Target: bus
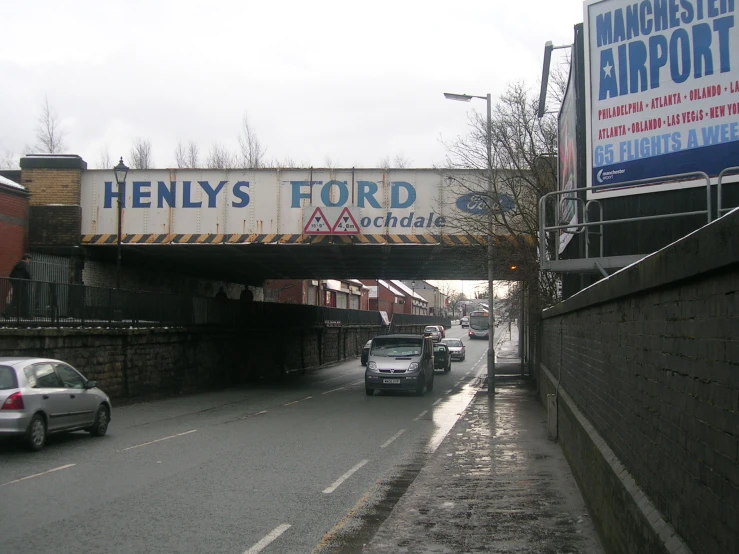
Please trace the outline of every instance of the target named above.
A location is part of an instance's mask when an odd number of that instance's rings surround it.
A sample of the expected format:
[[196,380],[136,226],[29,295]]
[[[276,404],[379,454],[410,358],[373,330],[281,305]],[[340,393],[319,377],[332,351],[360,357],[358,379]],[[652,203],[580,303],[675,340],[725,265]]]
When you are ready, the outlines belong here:
[[469,328],[468,335],[470,339],[478,338],[489,339],[489,312],[485,311],[474,311],[469,314]]

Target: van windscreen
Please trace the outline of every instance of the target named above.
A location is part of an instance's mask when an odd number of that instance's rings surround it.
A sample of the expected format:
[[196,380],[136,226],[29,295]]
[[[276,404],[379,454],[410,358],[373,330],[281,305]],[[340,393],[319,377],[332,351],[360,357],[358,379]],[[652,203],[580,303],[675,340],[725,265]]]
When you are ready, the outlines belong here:
[[419,356],[422,352],[423,338],[405,337],[378,337],[373,340],[372,344],[371,355],[375,356],[392,357],[396,357]]

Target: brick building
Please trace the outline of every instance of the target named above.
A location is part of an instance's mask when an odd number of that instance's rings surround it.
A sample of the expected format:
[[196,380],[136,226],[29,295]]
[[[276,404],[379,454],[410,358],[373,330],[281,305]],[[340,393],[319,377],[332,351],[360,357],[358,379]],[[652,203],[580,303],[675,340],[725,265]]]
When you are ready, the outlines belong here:
[[427,300],[410,287],[398,280],[391,280],[389,283],[404,294],[406,299],[404,304],[402,313],[421,315],[428,315],[429,309]]
[[285,279],[283,280],[269,280],[264,283],[265,300],[283,303],[318,305],[348,309],[369,310],[369,288],[363,285],[361,281],[351,279],[337,280],[330,279],[324,280],[307,280]]
[[0,277],[8,276],[12,268],[16,264],[27,249],[28,239],[28,213],[29,195],[26,188],[6,177],[0,176]]
[[370,310],[384,311],[389,315],[396,313],[405,313],[404,310],[406,299],[406,295],[398,288],[394,286],[388,281],[378,279],[376,280],[361,280],[369,289],[369,306]]

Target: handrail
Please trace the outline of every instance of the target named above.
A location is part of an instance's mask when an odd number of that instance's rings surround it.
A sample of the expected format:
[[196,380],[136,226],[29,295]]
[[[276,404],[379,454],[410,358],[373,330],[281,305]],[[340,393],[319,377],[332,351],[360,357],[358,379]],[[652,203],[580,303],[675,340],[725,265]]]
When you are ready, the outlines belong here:
[[717,211],[718,217],[721,217],[722,213],[731,211],[734,208],[722,208],[723,179],[726,174],[731,172],[735,172],[739,173],[739,166],[731,166],[733,167],[728,167],[722,170],[719,174],[717,182]]
[[[705,215],[708,223],[712,220],[711,184],[709,176],[704,172],[697,171],[629,181],[618,183],[618,187],[628,186],[645,185],[650,183],[657,184],[665,182],[684,181],[697,178],[705,180],[706,196],[706,208],[702,210],[626,218],[603,221],[602,216],[602,208],[600,208],[600,219],[594,222],[588,221],[588,209],[591,202],[586,203],[583,212],[582,222],[551,225],[546,225],[546,206],[549,199],[584,191],[596,191],[613,190],[616,186],[599,186],[583,187],[545,193],[539,200],[539,243],[540,269],[545,270],[551,268],[551,260],[548,255],[547,244],[547,233],[553,231],[560,231],[564,229],[579,229],[570,233],[581,233],[590,227],[601,226],[601,256],[603,255],[602,246],[603,242],[602,231],[602,225],[633,222],[700,215]],[[559,246],[554,249],[554,260],[559,260]],[[730,170],[739,170],[739,167],[723,170],[721,175]],[[586,249],[586,259],[589,259],[589,249]],[[719,195],[721,189],[719,180]],[[557,208],[555,213],[559,213]]]

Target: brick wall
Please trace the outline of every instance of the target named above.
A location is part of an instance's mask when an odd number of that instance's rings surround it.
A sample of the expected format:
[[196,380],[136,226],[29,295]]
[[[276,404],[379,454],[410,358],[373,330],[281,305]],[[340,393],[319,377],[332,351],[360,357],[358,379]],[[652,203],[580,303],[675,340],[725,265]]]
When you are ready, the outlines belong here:
[[80,244],[80,233],[81,209],[79,205],[59,205],[55,206],[31,205],[29,209],[29,243],[31,247],[66,246],[73,246]]
[[30,206],[54,204],[69,205],[80,205],[81,185],[81,169],[62,169],[28,168],[23,167],[21,184],[27,188],[31,195]]
[[681,539],[696,552],[739,552],[739,244],[737,240],[738,212],[724,218],[582,292],[543,314],[539,377],[542,400],[559,389],[559,439],[582,489],[610,552],[669,552],[670,529],[677,531],[673,546]]
[[265,329],[60,329],[0,329],[0,355],[41,356],[64,360],[76,367],[89,379],[96,380],[101,388],[114,399],[127,398],[150,394],[179,392],[185,389],[233,385],[259,378],[275,378],[287,372],[313,369],[360,355],[363,345],[381,330],[376,327],[319,328],[296,329],[287,327],[278,335]]
[[12,268],[20,259],[26,249],[28,196],[24,191],[0,185],[0,276],[8,276]]

